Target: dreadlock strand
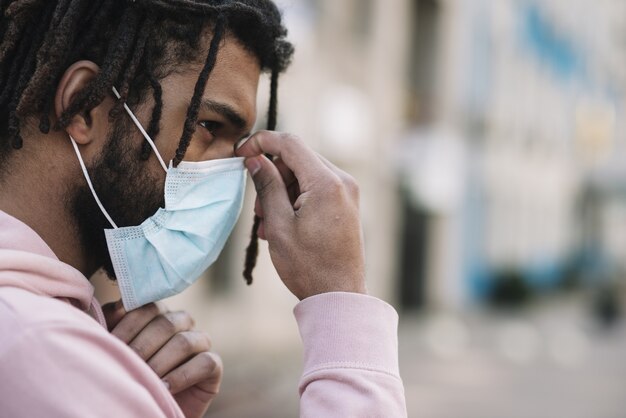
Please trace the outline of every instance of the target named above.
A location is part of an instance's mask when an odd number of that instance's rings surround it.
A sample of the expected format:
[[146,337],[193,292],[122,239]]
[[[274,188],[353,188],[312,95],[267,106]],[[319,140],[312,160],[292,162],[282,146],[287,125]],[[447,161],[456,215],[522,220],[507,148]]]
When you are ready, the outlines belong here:
[[138,18],[137,13],[130,10],[126,10],[116,34],[109,44],[109,49],[103,66],[93,82],[86,88],[82,90],[63,113],[57,122],[56,128],[61,129],[67,127],[71,121],[72,117],[81,111],[87,113],[102,102],[110,90],[121,71],[123,66],[131,52],[131,48],[134,43],[134,39],[137,31],[136,26]]
[[[251,285],[253,281],[253,276],[252,274],[257,262],[258,256],[258,231],[262,220],[255,214],[249,243],[246,250],[243,275],[248,285]],[[277,97],[278,85],[279,71],[277,67],[274,67],[271,72],[270,89],[270,98],[267,121],[267,130],[272,131],[276,129],[277,121],[277,108],[278,101]],[[272,155],[266,155],[271,159]]]
[[12,0],[0,0],[0,11],[3,15],[5,11],[9,4]]
[[121,80],[119,83],[120,100],[117,101],[110,115],[113,119],[117,118],[123,109],[123,104],[126,103],[128,97],[131,81],[135,76],[140,63],[143,58],[150,29],[154,22],[152,18],[148,17],[143,19],[143,21],[138,31],[134,48],[132,54],[124,72],[121,75]]
[[3,41],[0,47],[0,62],[4,62],[8,55],[17,49],[22,39],[27,33],[27,23],[32,19],[33,11],[33,7],[43,0],[29,0],[22,3],[13,3],[6,9],[5,14],[10,20],[5,32],[3,35]]
[[11,146],[15,149],[21,149],[23,145],[23,140],[20,134],[20,121],[14,110],[9,113],[8,134],[11,141]]
[[[21,97],[22,93],[26,86],[29,78],[28,74],[34,70],[34,59],[32,52],[32,44],[27,42],[22,42],[19,53],[16,57],[17,64],[15,68],[21,68],[22,72],[15,72],[19,76],[12,93],[6,90],[7,98],[11,93],[11,100],[9,104],[9,108],[16,109]],[[9,115],[8,132],[10,138],[14,149],[20,149],[23,144],[23,140],[20,131],[21,120],[16,110],[12,110]],[[22,48],[22,46],[27,46],[31,45],[27,48]],[[0,104],[4,101],[0,97]],[[37,37],[34,32],[32,37]],[[22,52],[25,51],[32,53],[31,54]]]
[[174,166],[176,166],[182,161],[191,140],[192,135],[195,130],[195,124],[197,120],[202,95],[206,86],[210,74],[214,67],[216,62],[219,45],[224,35],[226,22],[223,14],[217,14],[213,37],[210,44],[209,51],[205,64],[196,83],[190,106],[189,106],[183,132],[174,160]]
[[[119,44],[114,38],[109,46],[109,50],[112,50],[110,65],[102,68],[92,86],[93,90],[92,94],[87,96],[85,101],[81,107],[88,111],[101,103],[104,98],[108,95],[114,82],[119,80],[125,67],[126,69],[132,60],[133,48],[136,44],[139,29],[138,24],[140,17],[136,10],[130,9],[125,12],[126,22],[123,18],[118,35]],[[123,98],[124,99],[119,101],[120,105],[126,100],[128,92],[128,87]]]
[[271,73],[270,88],[270,99],[268,111],[267,130],[274,131],[277,125],[278,99],[278,87],[279,71],[277,68],[273,68]]
[[[33,28],[33,39],[29,50],[23,65],[20,65],[21,70],[21,74],[16,86],[13,99],[13,107],[19,109],[21,101],[23,97],[23,93],[35,70],[36,66],[36,48],[43,40],[45,32],[42,27],[46,25],[45,16],[50,14],[53,9],[53,3],[47,3],[47,8],[42,11],[39,17],[39,23],[38,27]],[[40,130],[45,133],[48,133],[49,129],[49,117],[50,107],[46,107],[44,110],[45,121],[43,115],[40,124]],[[48,100],[51,104],[52,99]]]
[[[57,29],[50,32],[37,54],[37,69],[24,93],[26,99],[21,101],[20,106],[17,110],[18,114],[22,115],[30,111],[41,112],[45,105],[46,98],[53,94],[55,88],[53,83],[65,69],[64,65],[69,56],[70,52],[67,48],[53,47],[57,45],[72,45],[76,35],[76,28],[79,24],[81,14],[89,4],[89,0],[76,0],[68,5],[66,12],[62,17],[56,16],[59,21]],[[60,14],[63,4],[59,3],[54,14]],[[46,93],[37,97],[36,91],[42,90]],[[52,21],[56,18],[53,14]]]
[[57,7],[53,14],[51,22],[51,27],[55,27],[59,25],[62,19],[66,14],[73,0],[61,0],[57,2]]
[[[35,60],[33,55],[37,44],[42,40],[44,31],[36,30],[40,28],[35,27],[33,31],[26,31],[21,39],[20,46],[15,54],[11,57],[10,62],[13,64],[9,71],[9,77],[0,77],[3,83],[0,89],[0,105],[6,105],[11,100],[13,107],[20,97],[34,70],[34,64]],[[0,73],[4,70],[5,66],[0,66]],[[40,14],[46,14],[44,9]]]
[[246,253],[245,258],[243,275],[247,285],[251,285],[253,282],[253,277],[252,273],[256,265],[258,257],[258,232],[261,222],[261,218],[255,215],[249,243],[246,249]]
[[[162,114],[162,108],[163,104],[162,97],[163,92],[161,85],[154,75],[152,69],[150,68],[152,63],[148,60],[148,65],[147,74],[153,93],[154,106],[153,109],[147,132],[150,137],[154,140],[160,132],[160,122]],[[141,158],[146,161],[149,157],[151,150],[150,144],[146,141],[143,144]]]
[[91,23],[85,27],[87,27],[86,33],[81,37],[81,41],[76,45],[76,52],[81,53],[86,48],[93,43],[101,31],[102,27],[110,16],[113,7],[115,2],[108,0],[104,0],[101,7],[97,8],[95,13],[92,13],[91,18]]
[[13,104],[14,100],[13,96],[16,89],[16,84],[19,80],[23,65],[27,58],[30,47],[28,41],[34,36],[31,33],[25,32],[18,47],[12,59],[13,63],[13,66],[7,78],[7,82],[3,90],[0,95],[0,104],[10,103]]

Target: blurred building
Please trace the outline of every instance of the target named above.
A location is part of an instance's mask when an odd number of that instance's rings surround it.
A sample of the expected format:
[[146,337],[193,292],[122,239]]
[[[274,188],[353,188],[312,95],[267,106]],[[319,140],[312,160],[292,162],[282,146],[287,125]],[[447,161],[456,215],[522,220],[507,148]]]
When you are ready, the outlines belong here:
[[[426,264],[414,266],[405,261],[404,281],[413,281],[413,297],[404,294],[407,305],[418,305],[425,301],[454,308],[484,297],[500,277],[520,276],[530,286],[539,290],[554,287],[573,273],[597,280],[620,273],[626,249],[622,238],[625,224],[623,159],[626,136],[626,66],[626,3],[618,1],[564,1],[498,0],[436,1],[413,1],[414,18],[412,94],[410,98],[410,118],[415,121],[400,149],[403,194],[411,209],[404,223],[422,233],[404,240],[406,257],[410,260],[413,248],[421,249]],[[416,287],[414,277],[420,277],[421,285]]]

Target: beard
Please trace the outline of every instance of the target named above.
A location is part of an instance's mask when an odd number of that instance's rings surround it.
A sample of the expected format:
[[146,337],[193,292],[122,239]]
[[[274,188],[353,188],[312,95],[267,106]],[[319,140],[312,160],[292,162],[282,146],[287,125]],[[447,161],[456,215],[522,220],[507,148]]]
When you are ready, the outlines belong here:
[[[118,227],[139,225],[164,205],[164,177],[160,178],[151,172],[148,161],[140,158],[143,139],[139,140],[134,132],[135,127],[129,121],[123,120],[116,123],[107,138],[105,147],[92,166],[87,169],[94,188],[102,204]],[[110,278],[115,280],[115,275],[105,238],[104,229],[112,228],[97,204],[87,184],[85,182],[73,193],[70,200],[71,210],[76,222],[81,242],[94,266],[101,267]]]

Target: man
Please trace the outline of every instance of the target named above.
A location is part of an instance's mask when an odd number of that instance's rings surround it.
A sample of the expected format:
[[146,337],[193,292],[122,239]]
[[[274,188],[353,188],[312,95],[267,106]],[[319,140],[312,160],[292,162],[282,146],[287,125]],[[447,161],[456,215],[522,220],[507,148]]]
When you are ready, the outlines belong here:
[[[258,237],[268,240],[273,263],[287,288],[302,301],[294,309],[305,347],[305,371],[300,384],[301,416],[406,416],[397,360],[397,314],[388,304],[366,295],[362,239],[358,215],[358,189],[353,180],[292,136],[263,130],[242,143],[255,123],[257,84],[263,70],[273,74],[269,127],[275,123],[277,75],[287,67],[292,53],[279,13],[271,1],[128,0],[1,0],[0,11],[0,269],[0,416],[169,416],[201,417],[219,389],[223,368],[206,335],[193,330],[193,320],[184,312],[169,312],[156,301],[183,290],[216,258],[240,211],[246,165],[258,192],[256,208]],[[101,266],[119,283],[123,301],[101,308],[87,279]]]

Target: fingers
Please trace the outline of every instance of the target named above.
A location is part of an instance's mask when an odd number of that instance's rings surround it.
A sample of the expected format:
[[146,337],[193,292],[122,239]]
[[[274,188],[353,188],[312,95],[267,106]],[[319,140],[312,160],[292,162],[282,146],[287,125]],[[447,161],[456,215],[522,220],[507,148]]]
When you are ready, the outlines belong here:
[[121,298],[120,300],[106,304],[102,306],[102,310],[106,321],[108,330],[111,331],[120,321],[126,313]]
[[[273,162],[280,174],[286,187],[290,202],[291,202],[292,206],[299,194],[299,188],[296,177],[293,173],[285,164],[281,159],[277,158]],[[255,205],[254,209],[255,215],[261,218],[264,218],[264,214],[262,206],[258,198],[255,201]]]
[[127,313],[117,324],[112,330],[111,333],[128,345],[143,329],[147,325],[157,316],[166,312],[165,306],[159,303],[151,303]]
[[293,209],[290,203],[286,188],[280,173],[277,168],[269,159],[264,156],[259,156],[247,159],[245,163],[252,176],[257,194],[265,219],[274,221],[285,220],[293,217]]
[[277,158],[272,161],[277,168],[286,186],[288,187],[297,181],[297,180],[293,172],[285,163],[282,159]]
[[327,169],[322,163],[314,152],[298,137],[284,133],[265,131],[261,131],[248,138],[248,140],[240,145],[236,152],[237,156],[253,157],[268,153],[283,160],[287,167],[291,169],[300,183],[301,187],[315,181],[317,177],[329,174]]
[[[299,184],[294,174],[279,157],[273,160],[272,162],[276,167],[286,187],[287,194],[290,204],[293,206],[297,198],[300,193]],[[257,232],[259,238],[266,241],[265,230],[265,225],[263,219],[265,216],[262,204],[258,196],[255,200],[255,205],[254,209],[255,215],[262,219]]]
[[188,312],[182,311],[170,312],[158,316],[145,326],[141,333],[132,340],[129,345],[144,361],[148,360],[176,334],[185,331],[191,330],[194,326],[194,322]]
[[255,200],[255,204],[254,211],[255,215],[260,218],[260,222],[259,227],[257,231],[257,236],[261,239],[266,241],[264,223],[263,219],[264,217],[264,213],[259,199],[258,196]]
[[192,359],[169,373],[162,380],[169,385],[170,391],[174,395],[196,385],[200,386],[203,392],[215,395],[218,393],[223,372],[223,367],[221,358],[217,354],[206,351],[195,355]]
[[162,377],[196,354],[211,350],[212,343],[207,334],[197,331],[178,332],[150,358],[147,363],[155,372],[158,376]]
[[327,167],[339,178],[346,188],[352,197],[352,198],[356,199],[356,203],[358,203],[360,192],[358,184],[355,179],[351,175],[340,169],[329,161],[324,157],[318,153],[318,157],[323,164]]
[[293,205],[300,193],[299,184],[294,174],[280,158],[276,158],[273,162],[276,166],[287,188],[287,192],[291,203]]

